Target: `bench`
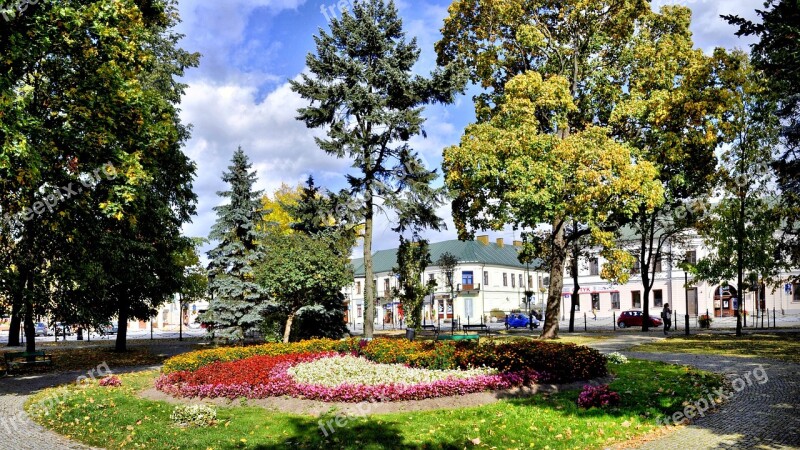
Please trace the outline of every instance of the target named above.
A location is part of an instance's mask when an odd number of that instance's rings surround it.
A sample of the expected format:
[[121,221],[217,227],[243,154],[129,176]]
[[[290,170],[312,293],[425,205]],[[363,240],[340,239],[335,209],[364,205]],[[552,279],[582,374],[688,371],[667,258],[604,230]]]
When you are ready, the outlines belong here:
[[483,333],[491,336],[491,329],[485,324],[467,324],[462,326],[463,331],[474,331],[478,333]]
[[439,328],[438,328],[434,325],[430,324],[430,325],[426,324],[421,326],[420,336],[433,336],[435,337],[439,335]]
[[450,340],[455,341],[470,340],[474,340],[479,341],[479,334],[458,334],[448,335],[438,335],[436,338],[437,341],[445,341]]
[[45,365],[49,366],[52,365],[52,355],[47,354],[43,351],[36,351],[34,352],[10,352],[4,353],[4,359],[6,368],[8,373],[25,365]]

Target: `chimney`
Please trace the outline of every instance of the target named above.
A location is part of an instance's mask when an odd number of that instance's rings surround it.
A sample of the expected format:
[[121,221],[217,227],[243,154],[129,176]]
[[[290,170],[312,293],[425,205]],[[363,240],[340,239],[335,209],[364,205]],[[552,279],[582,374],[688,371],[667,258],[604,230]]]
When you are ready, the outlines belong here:
[[519,240],[514,240],[513,242],[513,246],[519,248],[521,248],[523,243]]
[[476,240],[480,243],[484,245],[488,245],[489,241],[489,236],[487,235],[480,235],[476,237]]
[[496,241],[498,247],[503,248],[504,244],[504,242],[503,238],[497,238]]

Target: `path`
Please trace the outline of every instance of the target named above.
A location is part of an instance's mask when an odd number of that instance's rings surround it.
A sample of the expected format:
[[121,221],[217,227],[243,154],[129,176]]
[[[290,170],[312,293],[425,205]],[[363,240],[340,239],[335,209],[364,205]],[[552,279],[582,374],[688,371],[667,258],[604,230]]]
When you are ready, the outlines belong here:
[[[87,376],[87,371],[68,371],[70,372],[51,373],[0,378],[0,450],[87,449],[91,448],[68,439],[33,422],[24,411],[23,406],[29,397],[38,391],[47,388],[76,382],[79,376]],[[181,343],[173,343],[169,345],[159,345],[158,352],[170,356],[188,351],[194,342],[189,341]],[[115,373],[126,373],[144,370],[156,369],[161,366],[108,368]],[[106,366],[100,366],[96,374],[104,374]]]
[[[691,366],[726,375],[730,381],[744,378],[749,371],[753,383],[744,387],[740,392],[731,392],[730,398],[715,412],[696,419],[690,425],[646,443],[638,448],[649,450],[722,449],[800,449],[800,364],[773,360],[708,354],[656,353],[631,352],[624,349],[640,343],[640,339],[657,339],[649,336],[637,336],[637,343],[630,342],[631,335],[621,339],[614,338],[589,345],[605,353],[617,350],[630,357]],[[753,370],[763,366],[767,381],[762,384],[755,381]]]

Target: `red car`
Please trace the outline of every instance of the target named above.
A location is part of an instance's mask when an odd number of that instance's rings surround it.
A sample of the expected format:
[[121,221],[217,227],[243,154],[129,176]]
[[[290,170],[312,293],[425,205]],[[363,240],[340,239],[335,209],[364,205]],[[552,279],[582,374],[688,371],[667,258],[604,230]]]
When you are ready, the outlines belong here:
[[[629,311],[622,312],[617,320],[618,327],[623,328],[635,326],[642,326],[643,316],[643,311],[631,310]],[[663,323],[660,318],[654,316],[650,316],[650,327],[660,327]]]

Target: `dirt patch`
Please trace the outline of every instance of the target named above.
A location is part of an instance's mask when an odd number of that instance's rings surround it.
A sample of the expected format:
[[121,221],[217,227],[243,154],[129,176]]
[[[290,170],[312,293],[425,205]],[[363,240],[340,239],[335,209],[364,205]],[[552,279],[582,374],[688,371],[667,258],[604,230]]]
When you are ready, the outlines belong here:
[[175,404],[192,404],[203,403],[226,407],[247,406],[257,406],[271,411],[314,416],[316,417],[333,411],[352,416],[447,409],[455,409],[490,404],[503,399],[526,397],[542,393],[553,393],[581,388],[587,384],[593,385],[606,384],[612,381],[612,376],[598,379],[564,384],[539,384],[529,387],[524,387],[498,391],[488,391],[462,395],[411,401],[350,403],[344,402],[327,402],[297,398],[286,396],[261,399],[242,399],[232,400],[220,398],[213,399],[185,398],[175,398],[154,388],[150,388],[140,392],[140,396],[148,400],[163,401]]

